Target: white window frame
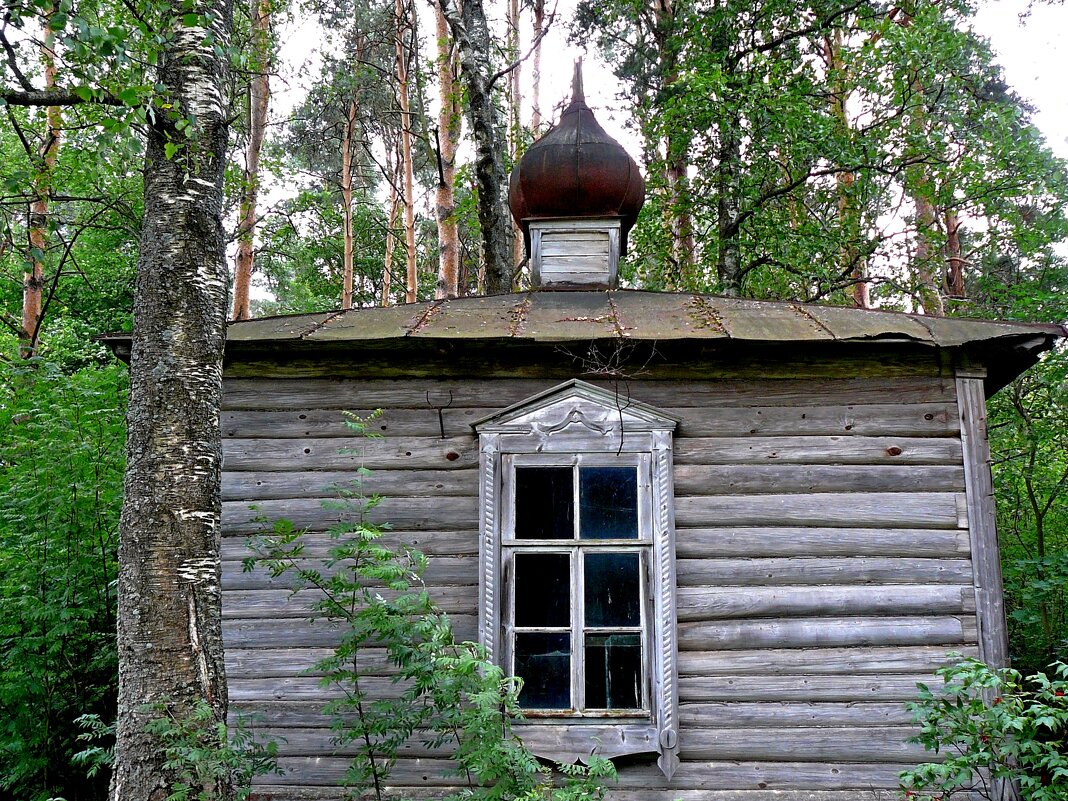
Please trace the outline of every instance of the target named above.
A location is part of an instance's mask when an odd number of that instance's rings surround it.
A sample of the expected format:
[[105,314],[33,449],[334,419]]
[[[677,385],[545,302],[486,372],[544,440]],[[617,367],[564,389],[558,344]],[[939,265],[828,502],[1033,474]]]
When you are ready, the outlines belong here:
[[[643,590],[649,597],[645,609],[648,625],[643,625],[643,637],[648,713],[542,713],[519,725],[520,735],[538,756],[572,761],[592,752],[608,757],[656,752],[662,772],[669,778],[678,766],[677,630],[675,604],[674,517],[672,462],[674,429],[677,421],[654,408],[608,390],[575,379],[534,396],[473,424],[480,437],[480,587],[479,620],[480,639],[490,658],[507,669],[511,662],[504,630],[511,595],[504,569],[515,546],[506,536],[513,531],[512,510],[515,465],[634,464],[639,467],[639,541],[626,547],[648,550]],[[522,546],[547,553],[553,546]]]

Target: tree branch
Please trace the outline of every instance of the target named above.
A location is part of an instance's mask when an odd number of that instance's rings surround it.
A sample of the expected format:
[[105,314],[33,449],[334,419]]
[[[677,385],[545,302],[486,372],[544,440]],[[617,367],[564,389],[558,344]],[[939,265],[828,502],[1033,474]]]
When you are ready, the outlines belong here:
[[498,80],[512,72],[516,69],[524,62],[530,58],[534,51],[549,31],[555,20],[557,12],[558,3],[555,3],[553,9],[548,16],[548,18],[539,34],[533,40],[528,50],[525,54],[508,65],[495,73],[489,79],[488,86],[491,90]]
[[19,67],[16,54],[14,48],[10,43],[6,35],[6,30],[11,18],[10,9],[4,16],[3,25],[0,29],[0,46],[2,46],[5,53],[8,64],[17,81],[23,90],[30,92],[37,91],[33,85],[24,74]]
[[110,93],[104,93],[101,97],[92,96],[88,100],[71,90],[55,90],[49,91],[32,89],[24,91],[0,88],[0,101],[9,106],[36,107],[72,106],[90,104],[122,107],[128,105]]

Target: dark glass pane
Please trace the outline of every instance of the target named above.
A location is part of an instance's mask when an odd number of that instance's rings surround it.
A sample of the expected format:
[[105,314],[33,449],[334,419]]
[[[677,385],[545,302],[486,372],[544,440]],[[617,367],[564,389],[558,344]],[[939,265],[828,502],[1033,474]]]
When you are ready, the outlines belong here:
[[521,707],[529,709],[571,709],[570,688],[570,633],[516,633],[515,638],[514,660],[516,675],[524,680],[523,686],[518,699]]
[[515,625],[519,627],[570,627],[571,605],[570,558],[568,554],[516,554],[514,558],[515,582]]
[[580,469],[580,536],[585,539],[629,538],[635,540],[638,536],[637,487],[637,470],[633,467],[588,467]]
[[584,573],[585,622],[587,626],[609,627],[622,626],[637,626],[641,625],[640,608],[641,599],[639,569],[639,553],[609,553],[587,552],[584,559]]
[[642,661],[640,636],[636,634],[587,634],[585,646],[585,706],[590,709],[638,709],[642,707]]
[[573,515],[573,472],[571,467],[517,467],[515,471],[515,538],[520,539],[570,539],[574,538]]

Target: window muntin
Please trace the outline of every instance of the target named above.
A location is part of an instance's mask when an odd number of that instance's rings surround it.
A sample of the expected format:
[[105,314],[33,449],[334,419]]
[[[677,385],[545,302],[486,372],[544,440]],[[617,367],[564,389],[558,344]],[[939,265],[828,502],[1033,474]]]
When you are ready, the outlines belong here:
[[586,454],[570,456],[566,465],[532,455],[506,457],[512,490],[507,497],[509,512],[502,540],[502,556],[510,600],[502,620],[506,669],[525,680],[519,703],[532,716],[648,717],[650,713],[649,627],[650,623],[648,564],[650,557],[648,459],[639,454],[618,458]]

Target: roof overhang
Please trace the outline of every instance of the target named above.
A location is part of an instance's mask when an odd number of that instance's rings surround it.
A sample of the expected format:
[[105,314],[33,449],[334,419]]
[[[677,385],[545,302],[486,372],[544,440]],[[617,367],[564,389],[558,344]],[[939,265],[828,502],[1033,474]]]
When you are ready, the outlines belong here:
[[[663,343],[677,342],[806,346],[833,343],[903,344],[953,350],[988,370],[987,391],[992,394],[1032,365],[1068,331],[1062,325],[935,317],[897,312],[781,302],[767,302],[693,294],[675,294],[628,290],[559,292],[541,291],[442,300],[394,306],[262,318],[230,323],[227,330],[227,357],[255,359],[258,352],[337,350],[420,342],[539,344],[558,344],[614,340]],[[130,335],[105,335],[101,338],[122,360],[129,360]]]

